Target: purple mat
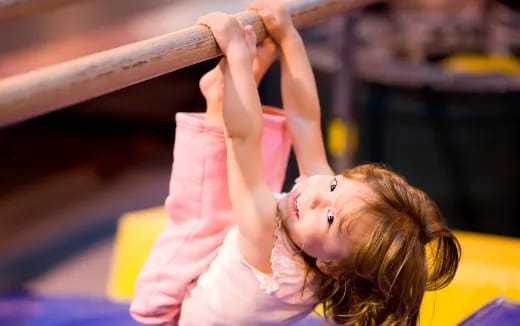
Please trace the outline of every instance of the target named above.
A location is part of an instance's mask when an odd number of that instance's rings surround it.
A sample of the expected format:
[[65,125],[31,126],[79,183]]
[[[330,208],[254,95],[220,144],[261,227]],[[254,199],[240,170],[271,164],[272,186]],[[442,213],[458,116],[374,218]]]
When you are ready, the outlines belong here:
[[[107,326],[139,326],[130,316],[128,312],[128,305],[115,303],[101,299],[73,298],[50,298],[22,293],[18,294],[0,294],[0,326]],[[460,323],[459,326],[520,326],[520,304],[509,301],[500,296],[484,306]],[[298,326],[308,326],[323,325],[323,320],[316,318],[308,318],[297,323]]]
[[[130,316],[128,311],[129,307],[127,304],[118,304],[106,300],[100,299],[77,298],[71,297],[48,297],[36,296],[24,293],[16,294],[0,294],[0,326],[143,326],[133,320]],[[324,321],[320,318],[314,317],[310,317],[292,325],[295,326],[324,326]]]
[[502,297],[498,297],[472,314],[458,325],[463,326],[520,326],[520,304],[509,301]]
[[139,325],[130,316],[128,312],[128,305],[115,303],[101,299],[71,298],[52,298],[36,296],[23,293],[17,294],[0,294],[0,325],[5,326],[105,326],[134,326]]

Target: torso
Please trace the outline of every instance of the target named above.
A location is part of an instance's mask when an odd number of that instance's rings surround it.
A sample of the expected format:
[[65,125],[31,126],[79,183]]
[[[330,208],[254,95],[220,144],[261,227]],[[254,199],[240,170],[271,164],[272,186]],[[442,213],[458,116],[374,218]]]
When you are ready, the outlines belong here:
[[239,326],[270,325],[290,325],[311,313],[316,303],[311,291],[307,289],[302,291],[305,279],[305,269],[302,259],[293,253],[282,235],[277,231],[278,238],[273,249],[272,258],[273,275],[266,275],[256,270],[245,261],[239,251],[237,243],[238,228],[236,227],[229,231],[218,255],[209,268],[199,279],[190,286],[183,302],[181,311],[180,326],[227,325]]

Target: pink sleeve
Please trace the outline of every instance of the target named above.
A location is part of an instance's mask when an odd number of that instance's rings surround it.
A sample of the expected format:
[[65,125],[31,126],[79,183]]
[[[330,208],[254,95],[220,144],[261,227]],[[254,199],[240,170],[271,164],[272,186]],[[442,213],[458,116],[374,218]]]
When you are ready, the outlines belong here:
[[[169,194],[165,203],[171,222],[162,232],[156,241],[136,281],[134,297],[129,311],[136,320],[149,325],[176,325],[182,301],[188,284],[199,277],[210,265],[223,241],[226,233],[233,224],[227,186],[226,153],[222,127],[206,124],[203,114],[177,113],[176,118],[177,123],[174,150],[174,162],[171,175]],[[285,174],[289,152],[290,143],[281,111],[271,108],[264,108],[264,133],[262,143],[262,154],[268,183],[274,191],[280,192]]]

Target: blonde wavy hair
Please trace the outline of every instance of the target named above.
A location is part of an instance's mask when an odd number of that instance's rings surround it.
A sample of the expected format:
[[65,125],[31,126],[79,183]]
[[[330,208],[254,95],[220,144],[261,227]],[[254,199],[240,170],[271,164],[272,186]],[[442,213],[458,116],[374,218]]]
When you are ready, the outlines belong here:
[[327,263],[327,275],[316,266],[316,259],[301,253],[309,268],[307,284],[312,284],[316,298],[323,303],[325,316],[340,325],[417,325],[419,310],[425,291],[443,288],[451,282],[457,270],[461,251],[459,242],[447,226],[436,204],[422,191],[411,186],[400,176],[378,165],[365,164],[343,172],[344,177],[365,183],[375,192],[377,198],[365,198],[366,205],[356,215],[372,215],[376,221],[369,233],[367,241],[358,245],[353,256],[349,260]]

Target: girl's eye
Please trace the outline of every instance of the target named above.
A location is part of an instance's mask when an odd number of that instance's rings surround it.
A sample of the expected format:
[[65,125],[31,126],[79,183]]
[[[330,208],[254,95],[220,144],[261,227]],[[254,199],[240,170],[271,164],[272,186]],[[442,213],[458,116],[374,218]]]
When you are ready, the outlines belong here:
[[334,219],[334,215],[333,212],[329,211],[327,214],[327,221],[329,225],[333,223]]
[[331,183],[330,186],[330,190],[331,192],[335,190],[337,185],[337,182],[335,178],[334,178]]

